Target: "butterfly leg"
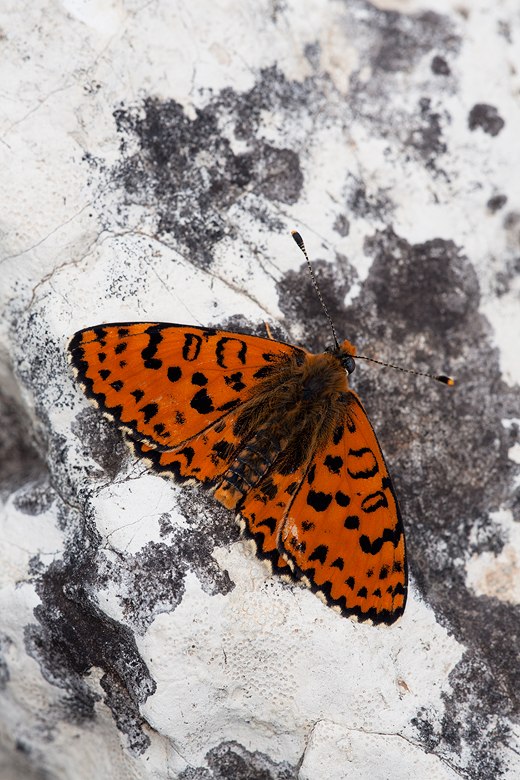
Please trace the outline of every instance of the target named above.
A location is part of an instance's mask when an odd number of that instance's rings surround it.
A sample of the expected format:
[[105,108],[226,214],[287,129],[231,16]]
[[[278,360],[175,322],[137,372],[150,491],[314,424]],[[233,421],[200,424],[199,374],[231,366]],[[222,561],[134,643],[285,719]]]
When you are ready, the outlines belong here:
[[267,322],[264,322],[268,336],[269,339],[274,341],[270,328]]

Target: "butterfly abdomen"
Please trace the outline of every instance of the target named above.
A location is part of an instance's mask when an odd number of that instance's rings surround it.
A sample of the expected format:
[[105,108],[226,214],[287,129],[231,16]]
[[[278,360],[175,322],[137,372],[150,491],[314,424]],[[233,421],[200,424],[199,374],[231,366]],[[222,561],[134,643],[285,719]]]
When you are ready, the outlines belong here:
[[238,416],[234,428],[234,434],[242,439],[242,443],[220,486],[215,490],[214,497],[229,508],[235,508],[246,495],[257,486],[276,461],[276,469],[282,474],[286,475],[294,472],[310,461],[313,452],[329,439],[341,413],[339,399],[345,396],[347,389],[347,377],[344,369],[331,354],[315,355],[307,354],[303,363],[292,361],[290,366],[283,365],[262,382]]
[[214,497],[228,508],[235,508],[238,502],[248,494],[259,482],[278,456],[285,442],[271,435],[269,430],[263,429],[241,449],[226,472],[222,482],[214,492]]

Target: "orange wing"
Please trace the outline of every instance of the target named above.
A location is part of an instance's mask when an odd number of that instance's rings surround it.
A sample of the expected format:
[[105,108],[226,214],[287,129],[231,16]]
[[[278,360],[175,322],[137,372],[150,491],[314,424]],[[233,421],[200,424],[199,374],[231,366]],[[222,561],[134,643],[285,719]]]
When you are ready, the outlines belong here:
[[238,441],[233,432],[236,410],[247,400],[257,384],[275,370],[281,358],[306,352],[293,346],[267,339],[206,328],[160,323],[117,323],[102,325],[77,332],[68,344],[69,358],[77,379],[88,398],[122,429],[135,454],[148,460],[155,469],[181,481],[196,479],[208,484],[214,483],[233,457]]
[[404,530],[399,508],[385,462],[374,432],[357,396],[349,391],[344,415],[325,450],[315,454],[279,528],[278,549],[297,575],[330,606],[347,616],[363,621],[392,624],[403,614],[407,591],[407,568],[405,555]]
[[284,476],[276,471],[276,464],[239,505],[241,526],[245,536],[254,542],[258,556],[268,562],[275,573],[287,574],[287,563],[294,577],[301,580],[327,604],[346,616],[362,621],[391,625],[403,615],[407,593],[407,569],[402,519],[389,474],[374,432],[358,397],[350,390],[331,439],[320,453],[311,453],[309,459],[296,471]]

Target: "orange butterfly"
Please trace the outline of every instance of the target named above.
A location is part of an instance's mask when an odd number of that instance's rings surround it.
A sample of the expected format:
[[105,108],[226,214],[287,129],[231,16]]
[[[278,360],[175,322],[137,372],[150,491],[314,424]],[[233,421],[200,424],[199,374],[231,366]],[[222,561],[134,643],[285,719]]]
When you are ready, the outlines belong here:
[[[283,342],[213,329],[162,323],[114,323],[88,328],[75,334],[68,343],[69,358],[76,377],[87,397],[120,427],[135,455],[145,459],[153,470],[181,482],[201,481],[226,508],[236,510],[244,536],[254,542],[258,557],[266,561],[273,572],[298,579],[341,614],[364,622],[392,624],[404,613],[407,591],[407,569],[403,524],[394,490],[379,444],[360,400],[348,387],[347,377],[354,369],[355,348],[347,341],[337,343],[318,356]],[[304,245],[299,234],[293,234],[301,249]]]

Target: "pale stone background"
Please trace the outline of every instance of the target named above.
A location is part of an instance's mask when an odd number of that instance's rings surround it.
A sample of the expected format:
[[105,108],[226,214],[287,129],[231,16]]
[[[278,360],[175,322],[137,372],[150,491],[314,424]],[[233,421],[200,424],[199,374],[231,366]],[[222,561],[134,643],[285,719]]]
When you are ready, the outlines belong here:
[[[79,0],[16,3],[5,0],[0,9],[1,300],[0,481],[0,773],[2,780],[116,778],[363,780],[519,777],[520,771],[520,533],[520,392],[520,13],[517,1],[265,0],[120,2]],[[159,320],[221,326],[263,334],[266,321],[279,337],[318,351],[331,339],[290,229],[303,233],[338,330],[370,356],[457,377],[455,389],[360,363],[353,378],[385,451],[405,518],[412,580],[409,604],[403,620],[390,630],[355,624],[336,615],[309,592],[272,579],[239,538],[232,516],[200,491],[181,489],[151,474],[128,456],[117,434],[84,399],[65,364],[65,344],[76,329],[105,321]]]

